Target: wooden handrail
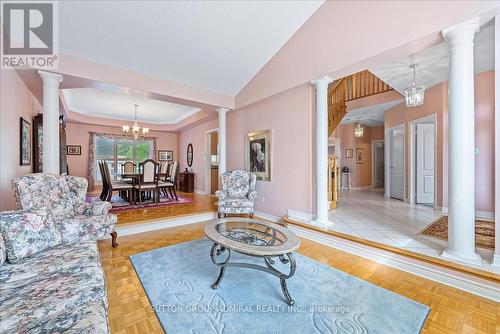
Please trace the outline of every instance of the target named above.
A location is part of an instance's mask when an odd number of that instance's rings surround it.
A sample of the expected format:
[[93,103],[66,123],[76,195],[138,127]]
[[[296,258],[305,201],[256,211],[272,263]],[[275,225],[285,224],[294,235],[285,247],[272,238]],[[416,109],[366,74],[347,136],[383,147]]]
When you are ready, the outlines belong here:
[[329,135],[331,135],[347,112],[347,107],[346,102],[365,97],[393,90],[393,88],[367,70],[364,70],[343,78],[336,82],[329,85],[328,94],[328,107],[329,117],[328,121],[329,127]]

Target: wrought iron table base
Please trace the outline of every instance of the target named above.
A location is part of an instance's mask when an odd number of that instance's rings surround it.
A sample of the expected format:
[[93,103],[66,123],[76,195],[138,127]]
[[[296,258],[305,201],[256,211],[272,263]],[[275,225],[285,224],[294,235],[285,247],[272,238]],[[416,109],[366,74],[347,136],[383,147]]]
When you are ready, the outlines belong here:
[[[290,278],[294,275],[296,268],[296,264],[295,259],[292,253],[288,253],[277,256],[270,257],[266,256],[255,256],[264,258],[265,266],[250,263],[238,262],[229,263],[231,254],[231,250],[216,243],[214,243],[211,249],[210,255],[213,263],[221,268],[220,269],[219,275],[216,280],[211,286],[212,289],[217,289],[223,279],[226,268],[231,267],[245,268],[259,270],[273,275],[279,278],[282,292],[288,305],[293,306],[295,303],[288,290],[286,280]],[[271,258],[277,257],[281,263],[290,265],[290,270],[288,274],[283,273],[274,267],[275,260]],[[217,256],[219,256],[227,251],[227,258],[223,261],[217,261]],[[245,255],[254,256],[254,255],[245,254]]]

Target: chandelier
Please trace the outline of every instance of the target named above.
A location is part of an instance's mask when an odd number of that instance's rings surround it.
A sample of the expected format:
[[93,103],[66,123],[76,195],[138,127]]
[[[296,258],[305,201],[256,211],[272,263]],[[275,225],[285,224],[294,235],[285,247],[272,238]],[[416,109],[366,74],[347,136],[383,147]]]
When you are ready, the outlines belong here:
[[364,126],[359,123],[357,123],[354,129],[354,136],[358,138],[361,137],[363,137],[364,133]]
[[122,129],[124,133],[130,133],[130,130],[132,130],[131,134],[135,140],[139,139],[141,136],[145,136],[149,133],[149,128],[144,127],[142,128],[138,125],[137,120],[137,109],[138,105],[134,103],[134,122],[132,126],[126,125],[122,125]]
[[413,69],[413,81],[405,90],[405,98],[407,107],[416,107],[422,105],[424,102],[425,86],[422,84],[416,81],[415,76],[416,78],[416,64],[411,64],[413,65],[408,66]]

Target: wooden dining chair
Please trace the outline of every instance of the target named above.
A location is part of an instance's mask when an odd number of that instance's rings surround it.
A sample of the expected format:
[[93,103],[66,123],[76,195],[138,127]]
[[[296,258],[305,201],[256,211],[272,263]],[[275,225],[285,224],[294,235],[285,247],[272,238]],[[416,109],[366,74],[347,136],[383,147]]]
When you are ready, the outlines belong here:
[[98,165],[102,182],[102,190],[100,195],[100,199],[104,201],[105,201],[108,196],[108,191],[109,191],[106,180],[105,172],[103,166],[104,161],[100,160],[98,162]]
[[[122,173],[125,174],[132,174],[136,173],[136,164],[135,164],[131,161],[126,161],[126,162],[122,164]],[[122,181],[127,183],[134,182],[134,178],[122,178]]]
[[135,188],[134,184],[124,182],[120,181],[111,181],[111,175],[108,164],[103,160],[103,166],[105,178],[105,181],[107,189],[107,196],[106,201],[110,201],[112,197],[113,191],[124,192],[127,194],[126,199],[131,203],[135,203],[134,188]]
[[166,180],[161,180],[158,184],[159,189],[163,191],[164,195],[165,193],[168,198],[167,191],[169,192],[171,197],[178,201],[178,197],[176,193],[176,186],[177,178],[179,170],[179,166],[178,161],[174,161],[169,165],[168,172],[169,170],[168,175]]
[[159,178],[158,174],[159,170],[159,163],[158,163],[152,159],[148,159],[138,164],[139,166],[140,174],[137,186],[138,192],[139,202],[143,203],[142,202],[143,198],[143,192],[148,193],[153,193],[153,201],[157,204],[160,200],[158,186]]

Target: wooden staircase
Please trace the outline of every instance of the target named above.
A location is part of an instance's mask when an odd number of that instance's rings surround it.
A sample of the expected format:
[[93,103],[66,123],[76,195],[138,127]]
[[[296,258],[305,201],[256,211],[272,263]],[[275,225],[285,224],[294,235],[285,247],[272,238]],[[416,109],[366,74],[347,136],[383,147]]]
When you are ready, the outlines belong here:
[[341,79],[329,85],[328,92],[328,130],[329,136],[331,135],[347,112],[347,107],[346,102],[376,94],[377,94],[393,90],[393,88],[367,70],[364,70]]

